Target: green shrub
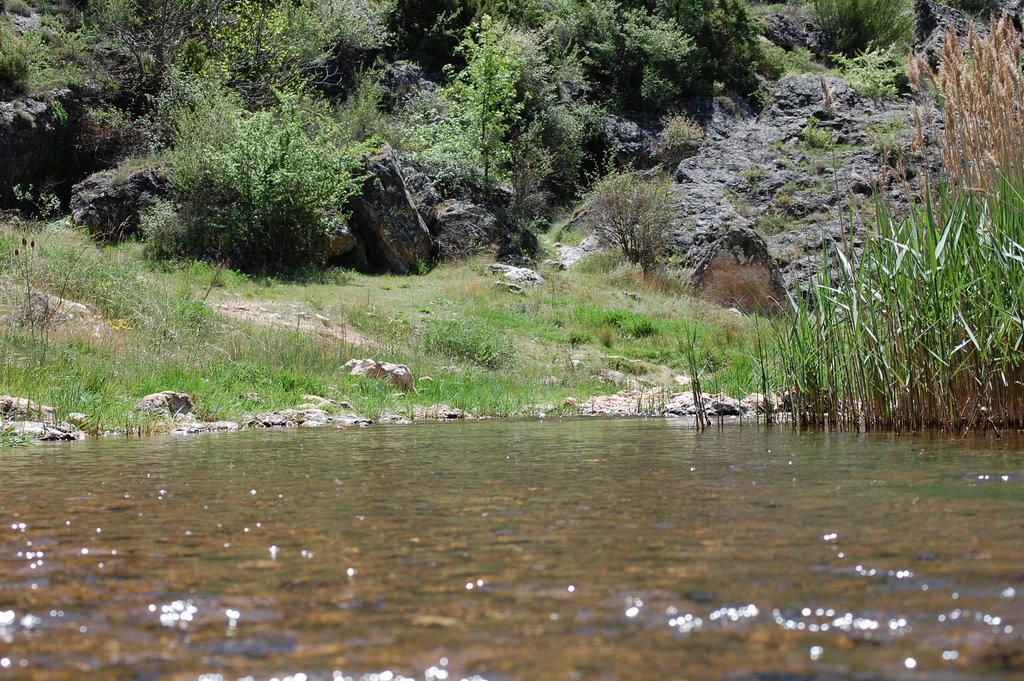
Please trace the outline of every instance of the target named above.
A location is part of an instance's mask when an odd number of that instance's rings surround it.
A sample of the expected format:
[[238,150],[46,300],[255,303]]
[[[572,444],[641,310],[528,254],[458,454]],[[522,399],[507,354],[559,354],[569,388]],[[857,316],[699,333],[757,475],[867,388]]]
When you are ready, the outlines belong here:
[[835,60],[844,80],[860,94],[865,97],[875,99],[896,99],[899,93],[899,85],[904,73],[905,61],[893,48],[884,50],[870,50],[853,57],[845,57],[841,55],[835,55]]
[[0,16],[0,91],[6,89],[11,91],[18,92],[23,88],[29,75],[29,50],[25,43],[14,32],[10,21],[4,16]]
[[834,39],[837,51],[849,56],[873,49],[883,49],[905,50],[912,43],[916,22],[911,0],[813,0],[813,15],[819,26]]
[[807,147],[813,150],[827,150],[833,148],[837,142],[834,133],[828,130],[822,129],[817,118],[811,117],[804,128],[801,132],[801,139]]
[[464,360],[485,368],[496,369],[511,365],[515,358],[515,351],[510,340],[507,336],[477,322],[455,321],[438,321],[429,321],[425,326],[421,339],[425,351],[443,356],[453,360]]
[[663,128],[659,136],[660,154],[663,161],[670,166],[678,165],[682,160],[694,154],[700,146],[704,139],[704,132],[700,125],[685,115],[680,114],[666,116],[662,121]]
[[586,224],[604,243],[618,249],[626,260],[641,267],[645,274],[652,272],[660,263],[662,255],[667,248],[673,227],[671,202],[666,184],[646,180],[631,170],[612,172],[596,184],[588,204]]
[[353,175],[357,160],[355,153],[339,147],[328,111],[319,103],[292,95],[280,95],[278,108],[249,113],[237,108],[237,100],[214,89],[204,104],[178,112],[174,136],[176,145],[171,157],[173,192],[180,224],[176,225],[166,211],[151,217],[147,225],[152,237],[164,233],[165,239],[153,245],[154,252],[215,259],[245,270],[258,271],[288,270],[317,261],[319,249],[341,217],[337,210],[359,186]]

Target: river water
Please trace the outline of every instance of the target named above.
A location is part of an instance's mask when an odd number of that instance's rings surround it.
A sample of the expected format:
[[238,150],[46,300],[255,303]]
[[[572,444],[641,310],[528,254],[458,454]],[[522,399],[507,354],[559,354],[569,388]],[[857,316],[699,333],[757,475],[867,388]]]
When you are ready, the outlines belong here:
[[999,440],[808,434],[746,426],[699,432],[666,420],[563,420],[547,422],[497,421],[86,442],[0,451],[0,678],[441,680],[708,679],[779,681],[1024,678],[1024,440],[1016,436]]

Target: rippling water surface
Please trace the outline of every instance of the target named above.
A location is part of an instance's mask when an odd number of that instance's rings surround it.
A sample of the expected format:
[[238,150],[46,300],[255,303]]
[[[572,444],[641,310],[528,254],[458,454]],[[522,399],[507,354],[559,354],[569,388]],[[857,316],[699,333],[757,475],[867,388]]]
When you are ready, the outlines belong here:
[[0,451],[0,678],[441,680],[708,679],[779,681],[1020,679],[1024,668],[1024,441],[812,434],[739,427],[700,433],[662,420],[570,420],[549,422],[486,422],[114,441]]

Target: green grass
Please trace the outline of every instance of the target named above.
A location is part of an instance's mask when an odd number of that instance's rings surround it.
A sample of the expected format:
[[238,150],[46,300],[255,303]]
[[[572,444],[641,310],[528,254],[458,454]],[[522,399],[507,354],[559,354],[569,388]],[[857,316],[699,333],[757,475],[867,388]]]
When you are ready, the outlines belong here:
[[[26,308],[26,279],[33,288],[90,306],[85,319],[34,325],[5,324],[0,335],[0,384],[6,392],[56,407],[59,419],[74,411],[87,414],[87,431],[145,432],[167,426],[131,410],[137,400],[148,393],[171,389],[191,394],[202,420],[243,420],[259,413],[297,406],[308,393],[350,403],[358,414],[375,418],[387,412],[410,416],[415,408],[444,403],[477,415],[511,416],[534,411],[537,404],[559,409],[567,397],[579,399],[615,391],[596,378],[603,368],[638,373],[647,381],[671,388],[673,374],[689,372],[688,353],[693,335],[705,388],[743,396],[756,388],[750,349],[754,335],[749,321],[685,296],[677,277],[670,272],[646,277],[636,268],[605,258],[603,267],[570,271],[542,270],[549,283],[517,295],[497,286],[479,261],[441,266],[422,276],[369,276],[346,271],[308,273],[287,279],[255,279],[203,263],[154,263],[144,259],[140,243],[99,248],[64,222],[50,224],[23,223],[0,226],[0,317],[15,317]],[[407,364],[417,380],[417,392],[402,394],[387,383],[342,375],[339,367],[355,356]],[[359,332],[376,346],[360,347],[337,337],[294,327],[301,315],[322,315],[333,327]],[[269,326],[218,315],[212,304],[244,304],[279,322]],[[37,248],[15,257],[22,236],[38,241]],[[610,348],[602,343],[602,333],[610,334]]]

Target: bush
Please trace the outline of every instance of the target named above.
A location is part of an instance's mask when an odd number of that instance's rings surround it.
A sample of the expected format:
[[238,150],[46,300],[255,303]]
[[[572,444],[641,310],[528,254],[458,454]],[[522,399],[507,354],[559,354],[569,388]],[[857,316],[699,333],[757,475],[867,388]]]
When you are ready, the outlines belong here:
[[18,93],[24,86],[29,74],[29,50],[25,44],[14,32],[10,22],[6,17],[0,16],[0,91],[7,89]]
[[646,274],[654,270],[660,263],[663,252],[667,249],[673,226],[672,217],[673,211],[666,184],[644,180],[632,170],[614,171],[598,182],[591,195],[585,220],[590,229],[605,243],[619,249],[626,260],[641,267],[642,271]]
[[684,159],[694,154],[700,146],[704,139],[704,133],[702,127],[684,114],[668,115],[662,119],[663,128],[659,137],[660,156],[663,162],[672,167],[676,166]]
[[814,0],[813,13],[815,20],[824,31],[834,38],[837,51],[849,56],[873,49],[892,49],[900,52],[908,48],[913,39],[916,22],[911,0]]
[[212,258],[249,271],[290,270],[317,260],[319,250],[339,219],[337,210],[357,188],[355,153],[339,147],[325,106],[293,95],[280,95],[278,108],[250,113],[242,111],[233,97],[212,88],[209,99],[199,107],[179,112],[174,134],[176,146],[171,156],[173,193],[181,223],[176,228],[164,209],[150,218],[148,229],[158,242],[151,246],[156,253]]
[[896,99],[899,93],[899,85],[904,76],[905,60],[894,49],[865,51],[854,57],[834,56],[841,73],[842,78],[862,96],[874,99]]
[[511,365],[515,357],[515,351],[508,337],[476,322],[456,321],[430,321],[425,327],[421,338],[424,349],[428,352],[435,353],[454,360],[464,360],[488,369],[497,369]]

